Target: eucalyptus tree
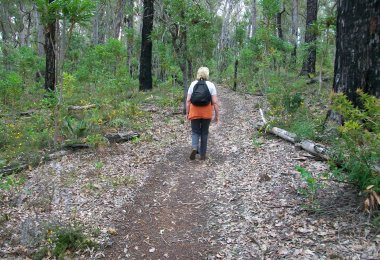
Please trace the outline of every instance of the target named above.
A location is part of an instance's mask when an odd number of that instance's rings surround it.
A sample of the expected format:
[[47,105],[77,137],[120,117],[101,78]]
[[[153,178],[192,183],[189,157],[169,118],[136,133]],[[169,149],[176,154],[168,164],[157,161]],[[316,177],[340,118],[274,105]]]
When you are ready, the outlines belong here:
[[292,57],[292,61],[296,63],[297,57],[298,38],[299,22],[299,0],[292,0],[292,4],[291,29],[291,35],[292,33],[291,41],[293,45]]
[[316,70],[315,71],[316,57],[316,43],[317,35],[316,30],[314,24],[317,20],[318,8],[318,0],[307,0],[307,9],[306,22],[305,43],[307,46],[307,53],[303,63],[303,66],[300,74],[305,75],[314,74]]
[[[57,36],[61,34],[63,38],[61,42],[65,42],[65,47],[62,46],[62,61],[63,59],[64,53],[68,46],[75,26],[77,24],[81,24],[87,22],[92,16],[93,5],[92,1],[88,0],[35,0],[39,12],[41,17],[41,23],[43,24],[45,33],[45,49],[46,57],[45,80],[45,90],[54,91],[56,87],[57,73],[56,60],[60,54],[57,43]],[[65,38],[66,34],[66,21],[68,21],[69,25],[67,30],[68,36],[67,43]],[[59,30],[59,21],[63,21],[62,30]]]
[[143,2],[144,10],[143,15],[142,36],[141,47],[140,64],[139,83],[139,87],[140,91],[147,91],[152,89],[152,41],[151,34],[153,29],[154,13],[154,0],[144,0]]
[[182,0],[164,0],[159,1],[161,13],[159,18],[163,27],[163,40],[167,34],[171,35],[169,44],[173,47],[174,58],[182,73],[184,96],[184,113],[185,111],[185,100],[190,80],[192,76],[192,66],[199,65],[207,66],[206,61],[212,59],[212,55],[216,45],[216,32],[214,23],[216,15],[215,8],[215,1],[200,1],[198,2]]

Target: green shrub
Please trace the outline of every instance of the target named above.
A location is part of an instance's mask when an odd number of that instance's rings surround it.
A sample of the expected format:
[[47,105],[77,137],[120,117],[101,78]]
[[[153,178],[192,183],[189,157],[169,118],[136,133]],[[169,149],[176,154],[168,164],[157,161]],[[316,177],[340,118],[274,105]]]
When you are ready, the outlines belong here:
[[362,109],[353,106],[351,102],[342,94],[336,94],[333,98],[333,103],[332,108],[343,116],[345,120],[345,124],[338,128],[341,136],[335,144],[334,149],[335,152],[334,157],[336,163],[347,173],[345,177],[350,181],[357,183],[357,184],[362,191],[371,185],[375,186],[372,189],[377,192],[380,192],[380,176],[375,172],[374,168],[379,165],[380,161],[380,100],[359,90],[358,93],[359,94],[363,105]]
[[48,246],[43,248],[36,252],[34,259],[42,259],[49,254],[49,250],[52,254],[56,259],[66,259],[68,251],[72,251],[83,250],[89,248],[94,248],[98,245],[86,236],[83,229],[77,226],[64,226],[62,227],[55,227],[47,230],[46,240],[49,244]]

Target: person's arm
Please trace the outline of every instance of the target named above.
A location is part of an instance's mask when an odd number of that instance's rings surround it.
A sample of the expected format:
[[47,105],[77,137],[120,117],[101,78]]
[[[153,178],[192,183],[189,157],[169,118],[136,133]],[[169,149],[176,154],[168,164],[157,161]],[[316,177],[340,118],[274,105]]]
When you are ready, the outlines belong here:
[[188,115],[189,117],[190,103],[191,95],[189,94],[187,95],[186,104],[186,119],[189,120],[189,119]]
[[219,121],[219,103],[218,99],[216,95],[213,95],[212,98],[212,104],[214,105],[215,117],[215,122],[218,123]]

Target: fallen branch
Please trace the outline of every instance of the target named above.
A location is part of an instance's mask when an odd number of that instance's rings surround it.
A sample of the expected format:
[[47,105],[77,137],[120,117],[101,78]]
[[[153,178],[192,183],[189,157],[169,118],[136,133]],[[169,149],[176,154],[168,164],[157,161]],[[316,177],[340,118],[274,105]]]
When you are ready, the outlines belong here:
[[[308,84],[312,84],[320,81],[320,79],[318,76],[317,78],[313,78],[311,79],[307,82],[306,83],[306,84],[310,85]],[[323,77],[322,80],[322,82],[325,82],[330,80],[332,78],[328,77]]]
[[89,104],[91,105],[79,106],[69,106],[68,109],[70,111],[87,110],[88,109],[94,108],[97,106],[94,104]]
[[131,132],[127,133],[107,133],[105,136],[111,143],[114,142],[118,143],[123,142],[129,141],[134,139],[135,138],[139,138],[140,136],[138,133],[134,132]]

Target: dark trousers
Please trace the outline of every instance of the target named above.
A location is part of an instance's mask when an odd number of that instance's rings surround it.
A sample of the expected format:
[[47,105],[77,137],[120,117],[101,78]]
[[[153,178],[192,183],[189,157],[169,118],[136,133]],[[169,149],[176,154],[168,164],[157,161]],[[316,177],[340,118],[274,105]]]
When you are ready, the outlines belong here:
[[[209,129],[210,124],[211,120],[209,119],[193,119],[192,121],[191,119],[192,137],[192,148],[198,150],[199,154],[201,155],[205,155],[207,150],[207,144]],[[199,140],[200,142],[200,147],[199,144]]]

